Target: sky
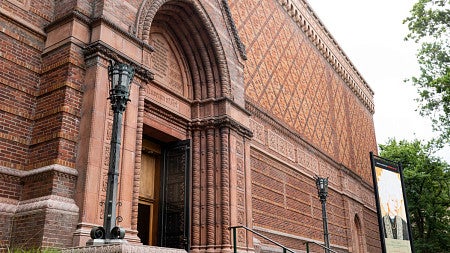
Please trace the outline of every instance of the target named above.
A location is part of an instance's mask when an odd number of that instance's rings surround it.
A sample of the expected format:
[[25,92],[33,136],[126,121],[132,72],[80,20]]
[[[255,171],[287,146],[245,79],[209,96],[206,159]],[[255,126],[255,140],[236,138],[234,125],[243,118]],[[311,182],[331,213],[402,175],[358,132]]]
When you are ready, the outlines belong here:
[[[420,116],[417,110],[419,103],[413,100],[418,97],[416,88],[409,83],[403,82],[407,78],[418,75],[419,71],[416,56],[418,46],[412,42],[403,40],[408,32],[407,25],[401,22],[409,16],[409,12],[416,0],[380,0],[376,1],[360,0],[307,0],[316,14],[375,93],[375,111],[374,118],[377,143],[382,144],[387,142],[389,138],[412,140],[416,139],[423,140],[428,140],[437,134],[432,132],[431,120]],[[450,162],[449,148],[439,151],[436,155]]]

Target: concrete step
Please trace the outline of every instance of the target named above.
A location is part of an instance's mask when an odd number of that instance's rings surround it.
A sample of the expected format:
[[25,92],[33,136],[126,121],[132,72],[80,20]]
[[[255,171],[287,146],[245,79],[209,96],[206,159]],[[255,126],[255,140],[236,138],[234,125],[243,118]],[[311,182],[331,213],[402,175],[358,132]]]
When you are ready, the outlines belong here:
[[185,249],[179,249],[167,248],[151,246],[138,245],[124,244],[107,244],[105,245],[97,245],[81,247],[70,248],[62,250],[62,253],[101,253],[105,252],[112,253],[170,253],[186,253]]

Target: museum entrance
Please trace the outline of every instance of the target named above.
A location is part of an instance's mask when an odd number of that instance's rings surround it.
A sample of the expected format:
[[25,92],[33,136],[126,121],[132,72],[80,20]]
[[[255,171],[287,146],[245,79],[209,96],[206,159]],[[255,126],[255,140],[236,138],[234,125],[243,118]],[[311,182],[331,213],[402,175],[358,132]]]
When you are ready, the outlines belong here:
[[138,212],[138,236],[144,245],[149,245],[172,248],[189,249],[189,211],[190,167],[190,141],[183,141],[173,142],[166,144],[160,144],[144,138],[142,148],[142,152]]

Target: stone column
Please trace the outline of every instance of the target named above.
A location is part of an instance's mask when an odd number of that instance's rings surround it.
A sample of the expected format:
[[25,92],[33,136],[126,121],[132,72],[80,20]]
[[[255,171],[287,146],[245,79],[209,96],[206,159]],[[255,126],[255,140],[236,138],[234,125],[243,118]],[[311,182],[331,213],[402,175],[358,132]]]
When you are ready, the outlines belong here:
[[[231,119],[206,122],[193,130],[192,153],[193,160],[192,165],[192,234],[191,238],[192,252],[232,252],[232,244],[230,226],[237,225],[251,226],[251,184],[249,162],[249,138],[251,134],[237,127]],[[253,251],[252,237],[246,235],[246,231],[239,229],[239,250]]]

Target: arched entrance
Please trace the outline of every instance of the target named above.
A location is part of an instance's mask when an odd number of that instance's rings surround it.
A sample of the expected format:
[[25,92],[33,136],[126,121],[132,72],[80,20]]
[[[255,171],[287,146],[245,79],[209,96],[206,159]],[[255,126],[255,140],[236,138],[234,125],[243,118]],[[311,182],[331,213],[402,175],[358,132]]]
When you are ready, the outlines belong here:
[[229,74],[218,38],[202,6],[194,0],[184,1],[143,1],[137,22],[137,35],[153,47],[154,51],[149,58],[149,67],[155,74],[154,80],[141,88],[142,132],[142,150],[141,155],[138,204],[135,210],[137,214],[136,228],[143,244],[175,248],[184,248],[191,251],[210,248],[230,247],[229,230],[231,213],[230,194],[230,177],[229,152],[231,131],[227,112],[223,110],[230,92]]
[[150,68],[155,72],[155,79],[141,90],[143,101],[143,128],[137,222],[138,236],[143,244],[164,247],[189,249],[190,243],[190,235],[191,163],[191,137],[188,129],[191,118],[190,106],[193,92],[191,70],[187,63],[185,53],[180,44],[180,40],[164,21],[164,15],[158,13],[155,17],[149,36],[148,41],[155,49],[150,60]]

